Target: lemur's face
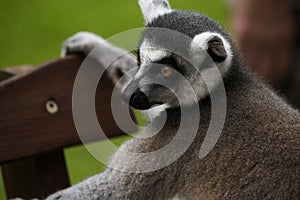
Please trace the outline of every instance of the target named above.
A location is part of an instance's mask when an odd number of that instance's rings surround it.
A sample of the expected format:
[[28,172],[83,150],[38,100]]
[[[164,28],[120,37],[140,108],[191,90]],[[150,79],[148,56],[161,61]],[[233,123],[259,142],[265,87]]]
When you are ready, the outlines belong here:
[[[142,110],[146,110],[156,105],[167,104],[170,106],[178,106],[178,101],[182,104],[190,104],[200,100],[208,95],[209,91],[221,81],[231,64],[232,53],[230,44],[221,34],[217,32],[220,27],[208,18],[201,15],[189,13],[173,11],[166,0],[139,0],[146,23],[146,28],[141,40],[137,57],[139,68],[134,77],[123,91],[123,97],[132,107]],[[212,23],[210,27],[208,23]]]

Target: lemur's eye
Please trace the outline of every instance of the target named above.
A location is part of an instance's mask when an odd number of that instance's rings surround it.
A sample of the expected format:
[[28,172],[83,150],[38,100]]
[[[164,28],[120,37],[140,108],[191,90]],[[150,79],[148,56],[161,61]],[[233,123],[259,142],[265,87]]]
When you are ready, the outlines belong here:
[[170,67],[164,66],[166,67],[161,68],[161,73],[164,77],[168,77],[172,75],[172,69]]

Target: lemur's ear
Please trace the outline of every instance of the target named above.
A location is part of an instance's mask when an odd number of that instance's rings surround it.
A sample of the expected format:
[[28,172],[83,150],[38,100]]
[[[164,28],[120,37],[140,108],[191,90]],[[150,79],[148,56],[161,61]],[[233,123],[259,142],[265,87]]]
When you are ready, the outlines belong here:
[[227,53],[224,46],[223,42],[221,38],[217,36],[212,36],[208,41],[208,47],[207,51],[209,55],[210,55],[213,60],[214,61],[218,63],[223,62],[227,57]]
[[220,63],[224,61],[229,57],[231,57],[231,47],[230,45],[224,37],[217,33],[207,32],[205,32],[195,36],[192,42],[191,47],[195,54],[196,53],[200,51],[198,50],[205,50],[209,55],[215,63]]
[[158,17],[166,14],[172,12],[172,10],[167,0],[139,0],[139,4],[146,23],[146,24],[151,23],[154,19]]

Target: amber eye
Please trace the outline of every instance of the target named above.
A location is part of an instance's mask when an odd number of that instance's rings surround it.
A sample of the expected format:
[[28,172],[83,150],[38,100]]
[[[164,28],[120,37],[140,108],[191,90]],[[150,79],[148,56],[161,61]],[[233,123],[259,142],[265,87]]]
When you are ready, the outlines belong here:
[[168,77],[171,76],[172,72],[172,69],[168,67],[163,67],[161,70],[161,72],[164,77]]

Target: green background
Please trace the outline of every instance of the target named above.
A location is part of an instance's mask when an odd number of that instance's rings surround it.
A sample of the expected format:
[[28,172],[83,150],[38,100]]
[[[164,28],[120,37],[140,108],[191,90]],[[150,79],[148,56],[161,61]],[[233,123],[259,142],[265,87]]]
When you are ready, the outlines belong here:
[[[60,53],[61,42],[73,34],[79,31],[90,31],[98,34],[105,38],[107,38],[124,31],[135,28],[139,28],[143,26],[143,18],[141,14],[136,0],[87,0],[83,1],[75,0],[0,0],[0,68],[24,64],[37,65],[47,61],[58,57]],[[72,184],[82,180],[103,170],[104,166],[96,160],[81,146],[67,149],[65,151],[69,174]],[[173,8],[201,11],[220,22],[223,26],[228,27],[228,12],[223,0],[171,0],[171,4]],[[5,199],[4,189],[0,172],[0,200]],[[114,144],[121,144],[127,137],[113,139]],[[99,153],[105,151],[105,147],[108,143],[104,141],[101,144],[103,149],[99,149]],[[109,156],[113,153],[109,151]]]

